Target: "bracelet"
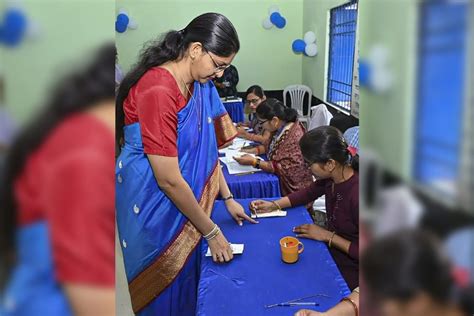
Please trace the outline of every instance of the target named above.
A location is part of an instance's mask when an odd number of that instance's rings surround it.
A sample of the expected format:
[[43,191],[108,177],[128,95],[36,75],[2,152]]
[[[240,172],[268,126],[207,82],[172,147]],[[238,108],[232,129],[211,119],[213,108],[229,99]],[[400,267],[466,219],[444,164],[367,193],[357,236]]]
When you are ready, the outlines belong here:
[[221,199],[224,201],[226,201],[234,198],[232,194],[231,193],[228,197]]
[[203,236],[206,239],[218,230],[219,228],[217,224],[215,224],[215,225],[211,231],[207,234]]
[[219,235],[220,231],[219,227],[216,232],[211,236],[205,239],[208,241],[212,240],[214,238]]
[[329,249],[330,247],[331,249],[333,237],[335,236],[335,232],[336,231],[332,232],[332,234],[328,242]]
[[261,169],[260,162],[261,162],[260,159],[256,158],[257,162],[256,160],[256,163],[254,167],[258,169]]
[[350,298],[348,297],[346,297],[342,299],[341,302],[344,301],[346,301],[350,303],[353,307],[355,312],[355,316],[358,316],[359,314],[358,308],[356,303]]
[[271,201],[271,203],[277,207],[277,210],[282,210],[282,209],[279,204],[275,201]]
[[207,237],[208,238],[204,238],[208,241],[211,240],[217,236],[220,232],[220,228],[218,227],[216,231],[215,229],[215,232]]

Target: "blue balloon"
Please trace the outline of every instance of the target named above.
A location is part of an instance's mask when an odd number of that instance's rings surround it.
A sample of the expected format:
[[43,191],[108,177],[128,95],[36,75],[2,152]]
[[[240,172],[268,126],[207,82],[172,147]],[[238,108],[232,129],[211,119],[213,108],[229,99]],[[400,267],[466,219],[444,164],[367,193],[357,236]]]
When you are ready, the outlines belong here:
[[5,45],[13,47],[19,44],[23,38],[26,31],[27,24],[27,20],[25,15],[20,11],[16,9],[8,9],[4,14],[4,24],[0,33],[0,39]]
[[118,33],[124,33],[126,30],[127,29],[127,25],[122,22],[118,21],[116,21],[115,24],[115,28]]
[[117,16],[117,19],[115,23],[115,28],[118,33],[124,33],[126,30],[128,26],[129,22],[129,17],[125,14],[122,13]]
[[119,23],[123,23],[127,25],[128,25],[129,21],[129,17],[126,14],[122,13],[117,16],[117,21],[121,22]]
[[360,86],[370,87],[370,84],[371,68],[369,63],[364,60],[359,60],[359,82]]
[[305,51],[306,43],[303,41],[305,40],[297,39],[295,40],[294,40],[292,44],[292,48],[295,53],[301,53]]
[[282,17],[279,12],[275,12],[270,15],[270,21],[275,25],[277,25],[278,22]]
[[282,17],[278,19],[275,24],[276,27],[281,29],[282,27],[283,29],[286,24],[286,19]]

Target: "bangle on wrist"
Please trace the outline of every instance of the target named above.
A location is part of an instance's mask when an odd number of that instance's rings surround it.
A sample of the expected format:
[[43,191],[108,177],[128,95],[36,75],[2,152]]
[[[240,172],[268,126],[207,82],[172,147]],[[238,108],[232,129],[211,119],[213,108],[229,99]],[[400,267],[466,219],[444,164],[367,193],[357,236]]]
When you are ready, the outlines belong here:
[[331,236],[328,241],[328,245],[330,249],[332,246],[332,242],[335,235],[335,231],[333,231]]
[[347,297],[344,298],[340,301],[346,301],[351,304],[355,312],[355,316],[359,316],[359,313],[357,305],[351,298]]
[[278,208],[275,210],[282,210],[282,209],[279,204],[275,201],[272,201],[270,202]]
[[216,233],[217,230],[219,230],[219,228],[217,224],[215,224],[211,231],[207,234],[202,236],[206,239],[207,239],[211,236]]
[[224,201],[226,201],[234,198],[232,194],[229,195],[229,196],[222,199]]

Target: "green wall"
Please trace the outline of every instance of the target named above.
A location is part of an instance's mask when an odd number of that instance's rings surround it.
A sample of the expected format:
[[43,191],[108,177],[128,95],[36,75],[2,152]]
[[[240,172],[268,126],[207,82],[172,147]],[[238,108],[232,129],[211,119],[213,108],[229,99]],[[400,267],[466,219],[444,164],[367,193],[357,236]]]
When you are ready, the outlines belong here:
[[[261,0],[241,0],[233,1],[211,0],[200,1],[190,0],[117,0],[116,8],[117,12],[123,7],[138,24],[138,28],[134,30],[127,30],[124,34],[116,34],[116,40],[120,65],[125,71],[129,71],[131,65],[136,62],[137,54],[140,50],[144,42],[157,37],[168,30],[184,28],[192,19],[202,13],[209,12],[218,12],[228,17],[234,25],[239,35],[241,48],[233,62],[239,72],[240,79],[237,89],[244,92],[252,84],[258,84],[268,90],[282,90],[286,85],[301,83],[302,71],[301,56],[293,54],[291,47],[293,40],[302,36],[303,0],[277,0],[273,1]],[[278,5],[281,14],[288,20],[286,26],[282,29],[273,28],[266,31],[262,26],[262,21],[268,14],[268,8],[272,5]]]
[[25,40],[19,47],[8,49],[2,49],[3,55],[1,70],[6,79],[6,103],[13,116],[21,122],[29,118],[45,101],[51,86],[60,78],[61,74],[69,71],[81,61],[86,59],[89,53],[98,45],[108,40],[113,41],[114,37],[113,23],[114,19],[114,0],[80,0],[60,1],[48,0],[44,1],[30,0],[22,1],[26,14],[39,25],[40,33],[38,38]]
[[390,62],[394,77],[394,83],[392,89],[383,94],[379,95],[362,88],[360,98],[360,140],[363,148],[374,150],[379,156],[385,167],[406,180],[411,180],[412,151],[414,136],[415,105],[416,71],[416,43],[417,1],[409,0],[361,0],[359,11],[359,26],[360,52],[361,58],[366,57],[374,44],[380,44],[386,46],[391,53]]

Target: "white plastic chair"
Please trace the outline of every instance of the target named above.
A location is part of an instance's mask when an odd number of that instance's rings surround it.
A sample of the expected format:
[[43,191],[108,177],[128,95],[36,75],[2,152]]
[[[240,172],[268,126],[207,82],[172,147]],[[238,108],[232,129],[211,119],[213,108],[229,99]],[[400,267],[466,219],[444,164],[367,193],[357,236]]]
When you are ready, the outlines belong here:
[[[310,116],[311,108],[312,90],[308,86],[302,85],[291,85],[286,87],[283,91],[283,98],[285,106],[286,104],[286,99],[287,93],[290,93],[291,107],[292,108],[298,111],[298,118],[301,122],[306,124],[307,128]],[[304,99],[306,92],[308,95],[308,113],[304,114],[303,111],[303,105]]]

